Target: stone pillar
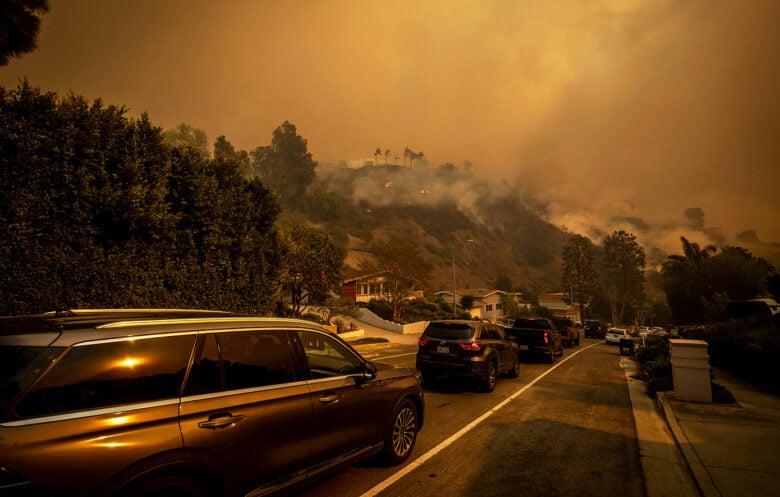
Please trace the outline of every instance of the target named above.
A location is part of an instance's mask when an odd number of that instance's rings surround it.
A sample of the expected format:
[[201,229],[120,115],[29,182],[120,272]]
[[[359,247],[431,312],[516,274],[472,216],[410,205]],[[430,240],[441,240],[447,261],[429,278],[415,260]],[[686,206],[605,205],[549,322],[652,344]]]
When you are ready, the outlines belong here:
[[707,342],[699,340],[674,339],[670,341],[674,389],[675,395],[678,400],[689,401],[712,402],[712,395],[710,369]]

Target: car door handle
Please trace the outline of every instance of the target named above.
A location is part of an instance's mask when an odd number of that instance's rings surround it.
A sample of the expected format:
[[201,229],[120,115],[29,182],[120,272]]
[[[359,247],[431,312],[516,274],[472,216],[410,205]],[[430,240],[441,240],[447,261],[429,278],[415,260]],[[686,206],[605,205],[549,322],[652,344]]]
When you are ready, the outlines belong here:
[[321,396],[318,400],[322,403],[333,404],[337,403],[341,400],[342,396],[334,393],[332,393],[325,395]]
[[210,417],[208,421],[203,421],[197,424],[200,428],[213,429],[222,429],[231,427],[247,417],[243,415],[238,415],[234,416],[229,414],[227,415],[219,415]]

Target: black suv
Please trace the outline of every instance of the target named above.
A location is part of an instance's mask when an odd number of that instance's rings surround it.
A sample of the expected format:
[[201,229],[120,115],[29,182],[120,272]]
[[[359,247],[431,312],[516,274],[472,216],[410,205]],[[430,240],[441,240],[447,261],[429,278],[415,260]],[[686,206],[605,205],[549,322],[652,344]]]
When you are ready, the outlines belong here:
[[145,496],[265,495],[378,454],[394,465],[409,458],[423,422],[424,402],[421,377],[416,371],[367,361],[342,340],[316,324],[306,321],[242,316],[210,311],[153,310],[72,311],[0,318],[0,495]]
[[416,367],[421,373],[425,383],[430,384],[440,375],[459,376],[478,380],[483,390],[490,393],[494,390],[497,377],[504,373],[513,378],[519,376],[519,350],[517,344],[506,339],[499,326],[486,321],[452,320],[430,322],[418,340],[418,350],[416,358]]
[[607,329],[605,325],[599,321],[595,320],[586,320],[584,326],[584,334],[586,338],[591,338],[604,339],[606,334]]

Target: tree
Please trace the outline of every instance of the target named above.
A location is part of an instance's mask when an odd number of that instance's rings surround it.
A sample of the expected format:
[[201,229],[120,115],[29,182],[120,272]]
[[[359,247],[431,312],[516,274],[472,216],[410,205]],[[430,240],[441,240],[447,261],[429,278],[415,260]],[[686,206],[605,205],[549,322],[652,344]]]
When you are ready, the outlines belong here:
[[433,270],[433,264],[420,254],[418,248],[414,242],[408,239],[392,238],[388,240],[377,240],[370,246],[370,252],[374,255],[373,260],[365,260],[361,262],[360,269],[368,275],[372,275],[376,282],[384,285],[387,303],[392,307],[392,320],[399,320],[405,303],[409,299],[422,289],[422,282],[427,280]]
[[377,147],[374,152],[375,161],[375,165],[379,165],[378,161],[378,157],[383,154],[381,148]]
[[391,154],[391,151],[388,149],[386,149],[384,153],[385,159],[385,165],[389,164],[388,163],[388,160]]
[[705,265],[707,261],[717,250],[714,246],[708,245],[703,249],[696,243],[681,237],[683,255],[669,255],[662,267],[663,287],[673,315],[678,324],[703,321],[704,316],[705,300],[712,297],[712,291],[708,288]]
[[207,136],[205,131],[201,129],[195,128],[189,125],[183,123],[175,128],[165,131],[164,136],[165,140],[171,147],[188,146],[192,147],[200,152],[204,158],[209,158],[210,154]]
[[739,247],[724,247],[719,253],[713,245],[702,248],[682,237],[683,255],[670,255],[664,263],[662,271],[664,291],[673,314],[678,323],[692,323],[723,319],[725,315],[726,305],[729,300],[740,300],[756,298],[766,293],[768,281],[774,270],[773,266],[763,259],[754,257],[746,249]]
[[248,180],[244,174],[247,154],[235,151],[223,137],[217,144],[213,160],[191,147],[171,147],[145,114],[139,119],[128,119],[124,107],[108,106],[73,95],[60,99],[53,93],[44,94],[24,83],[14,91],[0,90],[0,220],[0,313],[11,314],[46,311],[59,307],[202,307],[245,312],[266,312],[272,308],[280,254],[275,224],[280,207],[275,195],[256,178]]
[[644,249],[638,244],[634,235],[621,230],[614,232],[604,240],[605,262],[605,280],[611,306],[613,323],[622,323],[625,311],[630,306],[635,309],[644,300],[645,264],[645,258]]
[[307,141],[297,134],[296,126],[286,121],[274,131],[271,145],[256,148],[251,154],[251,165],[254,172],[273,190],[281,197],[283,204],[292,208],[300,208],[300,200],[315,177],[315,170],[317,163],[307,149]]
[[344,250],[336,245],[326,234],[302,225],[297,225],[282,231],[282,241],[285,248],[285,254],[282,260],[282,270],[279,280],[291,299],[292,314],[300,317],[302,304],[306,299],[310,302],[324,304],[331,294],[338,292],[342,279],[342,271],[345,254]]
[[567,303],[578,303],[581,314],[581,319],[585,319],[585,311],[600,290],[597,272],[595,268],[593,253],[594,247],[589,239],[576,233],[570,238],[569,242],[562,250],[563,267],[561,284],[565,295],[568,290]]
[[11,57],[18,57],[25,53],[31,52],[37,48],[37,37],[41,22],[40,17],[49,11],[49,0],[6,0],[0,3],[0,67],[8,64]]

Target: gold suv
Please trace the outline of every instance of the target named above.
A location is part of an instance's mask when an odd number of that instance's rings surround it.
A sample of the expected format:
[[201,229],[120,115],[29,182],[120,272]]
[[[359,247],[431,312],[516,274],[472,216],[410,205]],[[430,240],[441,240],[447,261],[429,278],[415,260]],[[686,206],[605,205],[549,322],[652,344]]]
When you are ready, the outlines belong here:
[[76,310],[0,318],[0,495],[199,496],[264,495],[291,487],[376,454],[395,465],[409,458],[423,422],[424,397],[418,372],[368,361],[337,336],[309,321],[253,317],[210,311],[160,310]]

